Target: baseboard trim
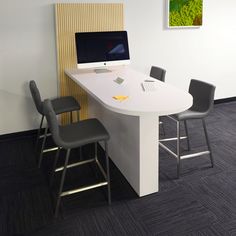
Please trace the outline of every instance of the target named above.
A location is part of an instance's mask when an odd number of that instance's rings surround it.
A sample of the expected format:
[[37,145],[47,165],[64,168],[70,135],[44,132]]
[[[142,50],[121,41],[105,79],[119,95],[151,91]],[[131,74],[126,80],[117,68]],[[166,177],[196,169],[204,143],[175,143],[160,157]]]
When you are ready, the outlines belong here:
[[227,98],[214,100],[214,104],[216,104],[227,103],[236,101],[236,97],[231,97]]
[[36,137],[37,133],[38,130],[36,128],[35,130],[31,130],[19,132],[6,134],[2,135],[0,135],[0,142],[3,141],[7,141],[11,140],[20,139],[26,137]]

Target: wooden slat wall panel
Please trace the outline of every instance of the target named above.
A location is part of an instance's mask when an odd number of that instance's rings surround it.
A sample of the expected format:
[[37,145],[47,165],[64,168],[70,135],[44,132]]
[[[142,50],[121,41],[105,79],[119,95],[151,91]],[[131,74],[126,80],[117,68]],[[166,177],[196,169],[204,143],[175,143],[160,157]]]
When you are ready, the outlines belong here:
[[[64,74],[64,69],[76,68],[76,53],[74,36],[75,32],[107,31],[119,30],[123,30],[123,4],[118,3],[108,4],[68,3],[60,3],[55,5],[56,25],[57,51],[58,73],[60,97],[61,96],[73,95],[80,103],[82,107],[80,114],[81,119],[86,119],[88,116],[88,102],[86,93],[74,82]],[[69,115],[64,115],[62,118],[62,124],[69,122]]]

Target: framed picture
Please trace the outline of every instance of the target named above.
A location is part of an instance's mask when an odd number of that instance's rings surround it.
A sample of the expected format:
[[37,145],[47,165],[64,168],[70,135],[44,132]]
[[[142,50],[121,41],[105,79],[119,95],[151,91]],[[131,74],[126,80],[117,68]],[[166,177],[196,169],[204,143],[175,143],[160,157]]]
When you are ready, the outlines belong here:
[[168,19],[168,27],[171,28],[177,28],[194,27],[198,27],[202,26],[203,5],[203,0],[165,0],[167,1]]

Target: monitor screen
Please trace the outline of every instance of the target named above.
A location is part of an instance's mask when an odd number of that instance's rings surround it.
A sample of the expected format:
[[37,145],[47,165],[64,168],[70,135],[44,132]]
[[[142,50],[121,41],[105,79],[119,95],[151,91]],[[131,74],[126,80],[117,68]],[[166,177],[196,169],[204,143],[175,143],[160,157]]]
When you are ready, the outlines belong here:
[[75,38],[77,57],[77,64],[78,68],[105,67],[103,66],[123,65],[129,63],[129,53],[127,33],[126,31],[110,31],[108,32],[87,32],[75,33]]

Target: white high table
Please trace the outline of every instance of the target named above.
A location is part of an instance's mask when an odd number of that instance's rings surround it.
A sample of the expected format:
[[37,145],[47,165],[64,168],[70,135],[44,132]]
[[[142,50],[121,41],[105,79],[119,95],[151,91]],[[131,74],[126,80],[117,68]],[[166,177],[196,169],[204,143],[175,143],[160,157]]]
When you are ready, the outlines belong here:
[[[191,95],[168,84],[154,79],[156,90],[152,92],[143,91],[141,84],[146,79],[150,80],[151,78],[126,66],[110,68],[111,72],[103,73],[95,73],[93,69],[87,70],[66,70],[65,73],[89,94],[89,118],[95,117],[100,120],[109,132],[111,137],[108,143],[108,153],[110,157],[139,196],[143,196],[159,191],[159,150],[158,146],[159,128],[159,116],[174,114],[188,109],[192,104],[192,97]],[[128,99],[121,102],[114,99],[115,95],[123,95],[128,96]],[[119,77],[125,80],[122,84],[117,84],[114,80]]]

